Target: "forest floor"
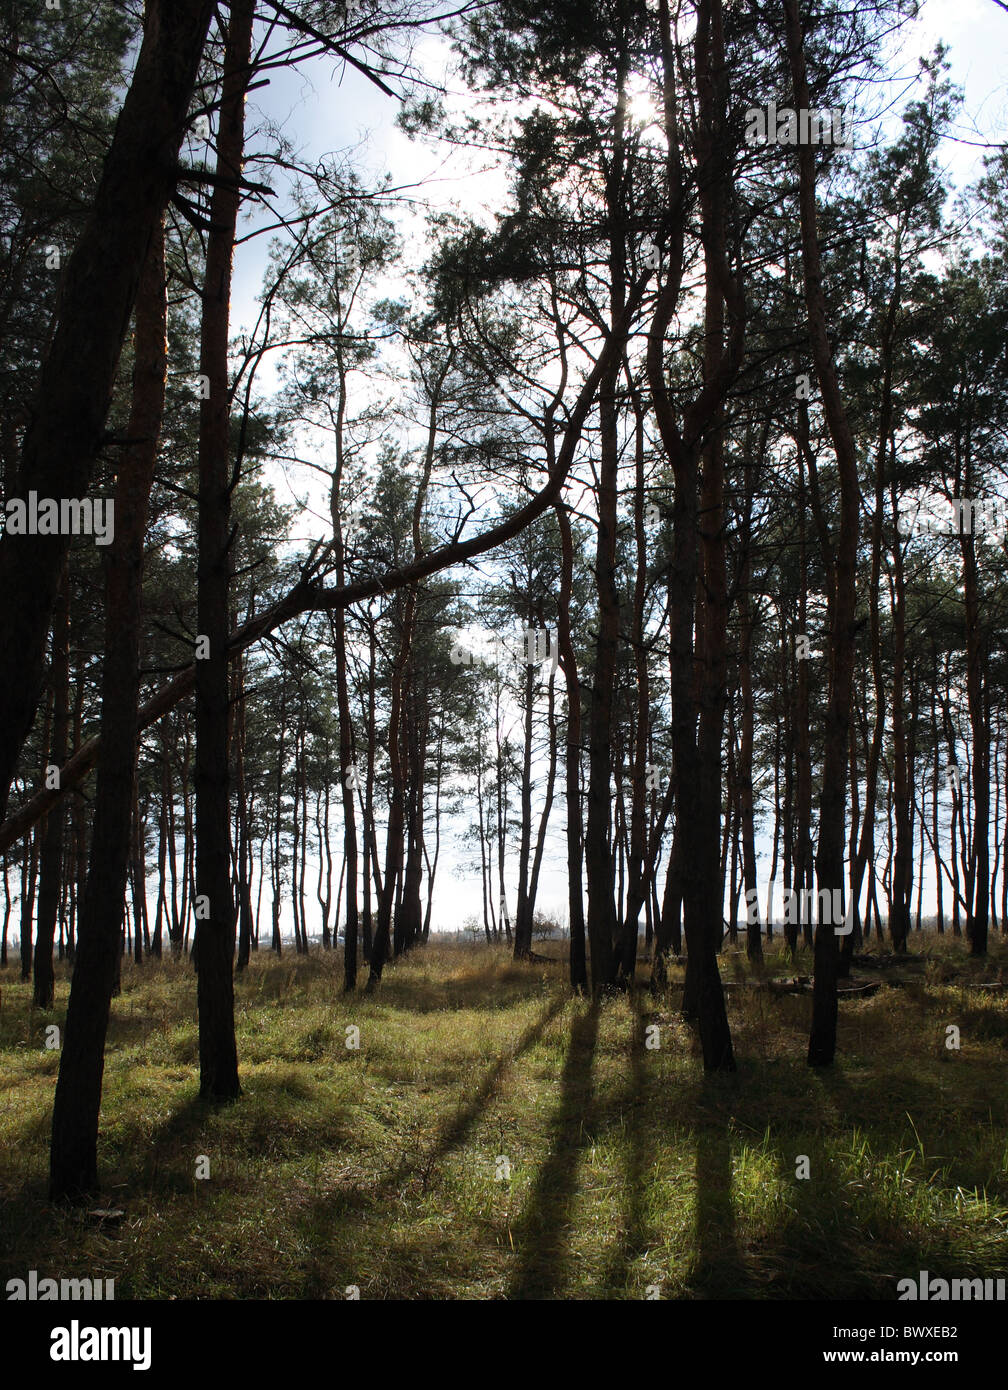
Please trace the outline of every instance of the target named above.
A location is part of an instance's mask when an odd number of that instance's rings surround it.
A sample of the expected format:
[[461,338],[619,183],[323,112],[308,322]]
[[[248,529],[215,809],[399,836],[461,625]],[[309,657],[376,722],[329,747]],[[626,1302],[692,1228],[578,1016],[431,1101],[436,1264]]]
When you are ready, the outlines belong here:
[[[376,997],[342,997],[339,952],[278,959],[261,950],[235,988],[243,1099],[218,1109],[198,1100],[195,978],[183,962],[123,964],[122,994],[113,1004],[106,1064],[99,1159],[108,1218],[51,1209],[46,1200],[49,1126],[59,1053],[45,1048],[46,1025],[64,1023],[68,987],[66,966],[58,966],[57,1007],[51,1016],[35,1011],[13,965],[0,976],[0,1277],[114,1277],[116,1297],[345,1297],[351,1285],[365,1298],[896,1298],[896,1281],[924,1270],[947,1279],[1004,1275],[1008,1261],[1008,995],[972,988],[1008,965],[1007,945],[993,934],[991,958],[971,962],[961,941],[915,936],[909,949],[928,958],[912,969],[871,972],[877,993],[840,1001],[838,1064],[818,1072],[805,1065],[810,998],[744,987],[753,976],[740,952],[722,952],[739,1071],[704,1077],[694,1034],[678,1017],[679,991],[592,1002],[570,998],[563,964],[515,965],[503,949],[435,941],[391,969]],[[794,965],[770,954],[767,976],[812,972],[808,951]],[[356,1025],[360,1049],[345,1045]]]

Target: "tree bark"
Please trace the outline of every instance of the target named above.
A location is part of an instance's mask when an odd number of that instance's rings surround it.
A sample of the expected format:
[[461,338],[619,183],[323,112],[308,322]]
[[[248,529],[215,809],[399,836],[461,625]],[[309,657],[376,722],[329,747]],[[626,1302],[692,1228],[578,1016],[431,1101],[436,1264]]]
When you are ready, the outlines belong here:
[[[694,678],[694,619],[697,605],[699,568],[698,540],[699,520],[698,465],[702,442],[740,365],[744,326],[738,292],[724,259],[723,192],[714,189],[721,176],[714,163],[724,91],[720,0],[702,1],[698,14],[695,47],[698,92],[702,94],[698,159],[703,169],[702,230],[708,279],[716,284],[718,296],[732,298],[731,345],[718,354],[715,366],[705,350],[705,385],[687,411],[682,434],[677,424],[664,371],[664,342],[681,289],[684,224],[684,194],[680,162],[675,65],[667,0],[659,0],[672,243],[669,276],[659,295],[648,336],[647,373],[661,438],[674,474],[671,644],[672,648],[672,734],[676,781],[675,794],[676,832],[682,843],[683,901],[688,962],[706,1070],[736,1069],[717,958],[723,923],[723,879],[719,879],[720,781],[704,790],[702,769],[714,763],[714,734],[723,697],[712,686],[723,653],[713,651],[699,693]],[[706,541],[707,581],[717,583],[717,537]],[[704,639],[719,632],[719,615],[696,623]],[[717,497],[717,465],[707,478],[706,497]],[[697,739],[698,704],[702,705],[702,739]]]
[[232,0],[228,20],[217,143],[217,175],[225,181],[216,183],[212,195],[202,307],[200,371],[209,381],[209,393],[200,403],[197,629],[208,645],[207,658],[196,662],[195,695],[196,741],[195,773],[196,887],[198,914],[195,933],[200,1050],[200,1095],[208,1100],[231,1100],[240,1095],[234,1026],[233,979],[235,924],[230,880],[229,725],[229,673],[230,499],[240,460],[232,473],[229,436],[231,396],[228,379],[228,333],[234,239],[241,194],[238,185],[244,148],[245,93],[249,82],[254,0]]
[[[616,393],[620,362],[614,355],[599,381],[600,458],[598,494],[598,524],[595,562],[598,620],[589,709],[587,817],[585,843],[587,879],[587,922],[591,987],[594,995],[612,983],[614,975],[613,943],[617,927],[612,832],[612,793],[613,702],[619,629],[619,603],[616,585],[616,539],[618,507],[619,426]],[[626,297],[626,242],[622,218],[617,218],[624,187],[624,146],[626,58],[621,52],[613,135],[613,148],[606,183],[606,206],[610,219],[609,252],[609,308],[613,329],[623,315]]]
[[570,626],[570,608],[573,585],[573,542],[569,516],[565,503],[558,501],[555,508],[561,539],[561,572],[558,605],[558,654],[566,685],[567,711],[565,757],[565,784],[569,927],[570,935],[570,983],[575,992],[584,993],[588,987],[582,869],[583,860],[580,785],[581,755],[581,690]]
[[[835,580],[829,595],[830,665],[816,867],[821,907],[816,927],[813,1014],[808,1055],[810,1066],[831,1065],[835,1056],[837,1013],[837,935],[828,914],[822,913],[823,890],[843,892],[847,746],[855,649],[855,577],[860,499],[854,442],[838,383],[827,326],[817,222],[815,148],[807,144],[798,146],[799,192],[803,272],[810,344],[825,417],[836,455],[840,485],[840,524],[836,552]],[[783,0],[795,108],[808,110],[810,101],[798,0]]]
[[[213,7],[211,0],[148,0],[143,39],[91,210],[65,271],[56,321],[21,452],[15,495],[25,497],[30,489],[53,499],[86,497],[103,435],[121,349],[147,257],[176,181],[179,149]],[[70,535],[14,535],[6,528],[0,540],[0,592],[5,596],[0,621],[0,666],[6,674],[0,685],[0,815],[4,814],[16,759],[33,720],[42,686],[45,642]]]
[[117,977],[129,844],[138,729],[138,670],[144,540],[164,405],[166,366],[166,307],[163,233],[156,227],[137,296],[133,396],[127,435],[134,442],[124,454],[115,495],[115,533],[108,558],[101,719],[101,755],[98,762],[89,868],[79,915],[77,946],[53,1111],[49,1194],[55,1199],[77,1200],[97,1190],[97,1139],[106,1036],[111,1000]]
[[[64,865],[65,802],[60,800],[45,820],[40,857],[38,916],[34,957],[33,1002],[35,1007],[48,1010],[54,1006],[54,987],[53,947]],[[66,759],[69,736],[69,575],[65,564],[54,613],[52,655],[53,716],[49,750],[50,764],[60,768]]]

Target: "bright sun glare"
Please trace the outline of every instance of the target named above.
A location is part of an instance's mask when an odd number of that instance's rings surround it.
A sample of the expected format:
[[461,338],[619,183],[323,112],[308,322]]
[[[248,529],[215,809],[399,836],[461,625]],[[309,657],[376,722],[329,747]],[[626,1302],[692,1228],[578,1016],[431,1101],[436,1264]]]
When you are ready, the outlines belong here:
[[635,125],[645,126],[657,120],[657,107],[651,85],[645,77],[635,75],[628,80],[626,89],[627,95],[627,110],[630,121]]

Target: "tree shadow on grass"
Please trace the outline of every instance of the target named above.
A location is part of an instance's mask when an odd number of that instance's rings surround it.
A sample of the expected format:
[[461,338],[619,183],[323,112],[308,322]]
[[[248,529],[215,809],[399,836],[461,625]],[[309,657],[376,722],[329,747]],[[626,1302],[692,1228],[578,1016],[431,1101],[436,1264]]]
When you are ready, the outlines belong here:
[[744,1298],[752,1295],[753,1281],[745,1254],[739,1242],[733,1185],[733,1160],[731,1130],[731,1117],[737,1098],[734,1077],[704,1074],[694,1104],[696,1119],[694,1131],[696,1187],[695,1192],[695,1255],[686,1283],[687,1296],[702,1298]]
[[118,1185],[126,1188],[124,1195],[140,1192],[176,1193],[193,1191],[194,1160],[208,1116],[214,1112],[212,1104],[192,1094],[175,1106],[169,1115],[141,1139],[138,1131],[134,1131],[130,1143],[124,1144],[117,1166]]
[[549,1002],[538,1018],[530,1024],[512,1048],[500,1054],[470,1098],[449,1118],[444,1121],[432,1145],[404,1154],[396,1166],[373,1182],[339,1187],[320,1196],[305,1217],[305,1227],[314,1244],[323,1238],[327,1243],[334,1228],[346,1215],[372,1208],[381,1209],[388,1199],[398,1193],[413,1179],[425,1187],[433,1170],[455,1149],[464,1144],[516,1060],[537,1043],[550,1023],[565,1007],[567,1000],[560,996]]
[[[956,1251],[956,1228],[940,1215],[935,1220],[928,1210],[907,1218],[892,1187],[893,1176],[908,1172],[913,1140],[900,1129],[911,1130],[902,1104],[911,1103],[918,1116],[932,1115],[937,1098],[933,1083],[927,1078],[893,1077],[895,1094],[888,1094],[884,1121],[880,1116],[878,1076],[868,1086],[839,1063],[815,1072],[817,1086],[833,1107],[836,1123],[824,1129],[812,1124],[775,1137],[773,1151],[785,1212],[761,1244],[761,1259],[771,1280],[768,1296],[793,1299],[894,1299],[897,1279],[923,1268],[962,1267]],[[844,1153],[852,1131],[860,1131],[866,1144],[863,1169],[853,1165]],[[935,1176],[925,1177],[931,1190],[944,1185]],[[968,1270],[971,1275],[990,1273],[986,1265]]]
[[630,1056],[630,1078],[620,1106],[624,1122],[628,1154],[624,1179],[624,1218],[621,1231],[601,1281],[601,1295],[611,1297],[616,1290],[624,1290],[629,1297],[631,1292],[626,1286],[634,1265],[643,1255],[651,1242],[651,1232],[646,1213],[647,1184],[655,1150],[654,1139],[658,1126],[648,1117],[646,1092],[647,1082],[641,996],[635,993],[632,1000],[634,1011],[634,1025]]
[[542,967],[520,962],[490,961],[484,967],[440,979],[429,976],[418,977],[405,973],[397,976],[394,970],[383,982],[378,1001],[382,1004],[419,1015],[449,1011],[488,1010],[497,1013],[529,998],[530,986],[553,985],[552,975],[547,976]]
[[517,1261],[508,1286],[509,1299],[535,1299],[559,1296],[564,1282],[568,1251],[566,1232],[570,1224],[572,1203],[578,1189],[579,1158],[589,1141],[594,1109],[592,1072],[599,1025],[599,1001],[595,1000],[572,1020],[568,1050],[560,1080],[560,1100],[553,1119],[549,1154],[539,1169],[530,1192],[516,1238]]

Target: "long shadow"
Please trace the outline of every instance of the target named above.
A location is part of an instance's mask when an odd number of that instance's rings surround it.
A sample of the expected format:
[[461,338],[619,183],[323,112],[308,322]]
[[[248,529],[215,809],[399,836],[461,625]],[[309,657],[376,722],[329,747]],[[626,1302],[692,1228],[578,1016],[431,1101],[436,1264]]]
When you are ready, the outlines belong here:
[[624,1185],[625,1212],[623,1228],[602,1279],[601,1288],[611,1297],[611,1291],[625,1288],[633,1265],[646,1251],[651,1241],[651,1232],[646,1217],[645,1193],[648,1173],[654,1151],[653,1142],[657,1127],[653,1114],[647,1126],[646,1074],[643,1019],[640,994],[633,995],[634,1024],[630,1058],[630,1079],[619,1106],[625,1121],[625,1132],[628,1148]]
[[[788,1193],[789,1214],[775,1226],[769,1239],[762,1244],[761,1256],[773,1274],[765,1296],[792,1300],[855,1299],[876,1299],[885,1295],[877,1278],[865,1270],[865,1243],[868,1238],[838,1170],[819,1143],[802,1141],[811,1165],[808,1176],[799,1179],[796,1174],[797,1144],[776,1140],[773,1149],[779,1184]],[[892,1256],[887,1247],[885,1257]]]
[[323,1227],[334,1217],[378,1203],[401,1188],[408,1181],[419,1176],[425,1182],[438,1163],[465,1141],[494,1095],[502,1079],[517,1059],[536,1043],[552,1020],[565,1007],[566,999],[562,995],[551,1002],[521,1036],[513,1048],[500,1054],[471,1097],[454,1115],[443,1123],[432,1145],[403,1157],[396,1166],[372,1185],[362,1185],[325,1194],[316,1201],[308,1229],[315,1229],[315,1223],[320,1222]]
[[[402,1164],[402,1177],[408,1176],[422,1168],[426,1171],[464,1142],[496,1091],[500,1082],[515,1060],[530,1048],[541,1037],[549,1023],[562,1011],[567,1001],[562,995],[553,1000],[536,1021],[527,1028],[512,1051],[500,1055],[477,1089],[471,1100],[461,1106],[455,1116],[443,1125],[436,1141],[424,1157]],[[390,1175],[391,1183],[402,1179]]]
[[[772,1296],[793,1299],[894,1299],[896,1276],[927,1268],[935,1272],[951,1267],[955,1273],[977,1277],[993,1272],[985,1265],[965,1267],[956,1252],[954,1226],[943,1220],[905,1226],[892,1209],[892,1194],[874,1175],[872,1155],[891,1169],[897,1145],[904,1151],[915,1142],[899,1132],[910,1125],[902,1106],[910,1104],[926,1137],[933,1132],[927,1118],[935,1113],[936,1095],[929,1078],[909,1078],[890,1071],[873,1077],[871,1088],[858,1084],[840,1063],[815,1071],[816,1084],[832,1104],[841,1127],[822,1131],[813,1123],[803,1136],[796,1132],[789,1143],[780,1135],[774,1143],[779,1182],[788,1195],[789,1213],[762,1244],[761,1255],[774,1269]],[[831,1134],[842,1142],[845,1129],[856,1126],[862,1129],[871,1146],[864,1169],[851,1177],[850,1166],[828,1152]],[[884,1085],[892,1110],[885,1124],[879,1122],[875,1092]],[[933,1189],[951,1189],[955,1183],[930,1172],[930,1162],[924,1162],[927,1185]],[[811,1164],[807,1178],[795,1177],[798,1148],[806,1148]]]
[[[120,1163],[129,1188],[139,1191],[188,1192],[192,1190],[192,1162],[205,1138],[207,1122],[222,1113],[220,1105],[191,1094],[179,1102],[164,1119],[152,1126],[149,1132],[143,1131],[138,1123],[128,1131],[130,1138],[122,1143]],[[283,1100],[304,1099],[311,1095],[311,1089],[299,1077],[286,1075],[281,1077],[258,1077],[254,1086],[260,1097],[271,1091]],[[274,1123],[262,1136],[267,1146],[276,1129]],[[250,1150],[246,1136],[244,1153],[246,1157],[255,1153],[254,1145]],[[184,1157],[179,1152],[184,1145]]]
[[[179,1103],[164,1120],[154,1126],[149,1136],[142,1143],[138,1137],[124,1150],[121,1162],[127,1176],[129,1194],[156,1191],[160,1193],[192,1191],[193,1158],[197,1150],[197,1142],[213,1109],[212,1105],[196,1096],[190,1096]],[[175,1148],[186,1140],[192,1150],[181,1164]]]
[[578,1187],[579,1157],[590,1140],[585,1128],[593,1123],[593,1089],[592,1070],[599,1025],[599,1004],[597,999],[572,1022],[569,1045],[561,1077],[559,1103],[553,1119],[549,1155],[539,1169],[522,1216],[516,1240],[517,1263],[508,1285],[509,1299],[535,1299],[559,1296],[565,1273],[568,1252],[565,1232],[570,1223],[572,1203]]
[[[860,1127],[871,1135],[873,1144],[883,1151],[910,1150],[915,1168],[910,1177],[919,1182],[925,1174],[928,1187],[956,1196],[960,1189],[983,1188],[993,1199],[1004,1201],[1004,1185],[997,1175],[984,1170],[982,1157],[969,1146],[969,1121],[988,1133],[1008,1127],[1008,1099],[1003,1086],[967,1095],[956,1089],[956,1074],[950,1070],[943,1076],[911,1076],[905,1069],[891,1068],[885,1073],[884,1082],[889,1103],[888,1123],[882,1126],[873,1111],[871,1094],[852,1084],[842,1065],[823,1069],[818,1079],[846,1124]],[[950,1143],[948,1130],[938,1119],[943,1106],[955,1108],[956,1143]],[[918,1164],[917,1144],[923,1144],[924,1151]]]
[[731,1105],[726,1105],[725,1080],[704,1075],[696,1102],[697,1121],[694,1133],[696,1149],[695,1257],[687,1282],[690,1292],[699,1297],[741,1298],[749,1294],[752,1282],[738,1239],[735,1209],[732,1191],[732,1149],[730,1133]]
[[390,974],[387,981],[383,979],[381,999],[396,1007],[408,1008],[412,1013],[423,1014],[483,1008],[502,1010],[528,997],[530,989],[544,977],[541,968],[529,964],[510,962],[489,964],[484,970],[440,980],[425,976],[420,990],[414,977]]

